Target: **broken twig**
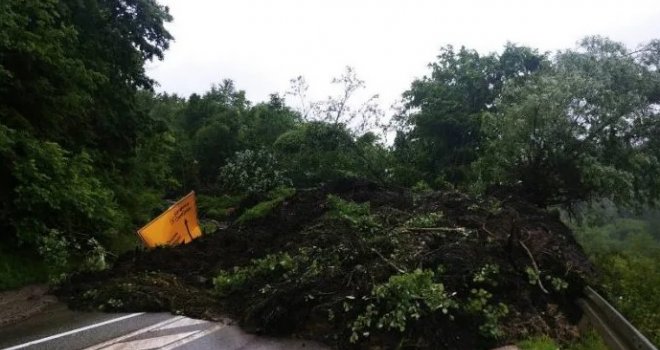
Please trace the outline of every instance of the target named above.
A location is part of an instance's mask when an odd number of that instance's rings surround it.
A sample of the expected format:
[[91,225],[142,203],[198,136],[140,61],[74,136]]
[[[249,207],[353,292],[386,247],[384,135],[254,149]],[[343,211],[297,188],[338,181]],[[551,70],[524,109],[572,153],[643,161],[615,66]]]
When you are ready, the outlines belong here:
[[541,273],[537,264],[531,252],[524,243],[520,240],[518,241],[522,247],[523,247],[530,259],[532,263],[532,267],[533,267],[536,273],[537,281],[540,288],[545,294],[549,294],[548,290],[543,286],[540,276],[541,278]]

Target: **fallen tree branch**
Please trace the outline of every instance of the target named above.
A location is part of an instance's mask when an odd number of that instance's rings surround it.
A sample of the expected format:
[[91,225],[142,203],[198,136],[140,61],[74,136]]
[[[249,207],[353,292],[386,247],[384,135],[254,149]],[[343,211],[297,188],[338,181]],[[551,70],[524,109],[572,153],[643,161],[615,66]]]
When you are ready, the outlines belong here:
[[532,263],[532,266],[536,273],[537,280],[539,287],[545,294],[549,294],[548,290],[543,286],[540,276],[541,278],[541,273],[537,264],[531,252],[528,248],[522,241],[523,240],[518,240],[519,244],[523,247],[526,252]]
[[371,251],[375,253],[384,261],[398,272],[404,274],[402,273],[407,273],[407,271],[397,266],[392,262],[380,253],[380,252],[373,248],[370,248]]
[[481,229],[492,237],[495,238],[497,238],[497,236],[489,230],[486,228],[486,224],[484,223],[483,223],[481,228],[483,228]]

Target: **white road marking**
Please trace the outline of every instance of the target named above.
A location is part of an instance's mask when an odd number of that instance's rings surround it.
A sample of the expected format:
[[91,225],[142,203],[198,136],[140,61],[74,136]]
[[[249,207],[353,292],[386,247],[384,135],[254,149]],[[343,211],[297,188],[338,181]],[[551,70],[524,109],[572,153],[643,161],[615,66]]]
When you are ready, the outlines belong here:
[[202,320],[187,318],[185,318],[179,322],[169,324],[159,328],[159,330],[164,330],[182,326],[182,325],[189,326],[197,325],[201,324],[210,323],[207,321]]
[[105,348],[129,338],[149,331],[156,328],[164,326],[171,323],[175,322],[184,318],[183,316],[177,316],[155,324],[135,331],[119,337],[111,339],[105,342],[86,348],[85,350],[95,350]]
[[187,337],[200,331],[193,331],[177,334],[173,334],[160,336],[156,336],[151,338],[143,339],[139,339],[115,343],[107,347],[103,348],[109,350],[134,350],[155,349],[159,349],[166,345],[177,341],[182,337]]
[[109,324],[127,319],[138,316],[144,314],[144,312],[139,313],[135,313],[116,318],[98,323],[79,328],[47,337],[32,341],[22,344],[3,349],[4,350],[13,350],[20,349],[52,340],[87,330],[95,328]]
[[223,324],[217,324],[212,327],[206,330],[198,332],[188,337],[179,340],[162,347],[161,346],[161,350],[170,350],[203,337],[221,329],[226,326]]
[[[153,349],[157,348],[164,349],[170,349],[187,343],[205,336],[218,330],[224,327],[224,324],[216,324],[206,321],[187,318],[180,316],[159,323],[107,341],[88,348],[85,350],[134,350]],[[157,335],[161,332],[181,328],[202,325],[207,323],[210,327],[190,331],[186,331],[174,334]]]

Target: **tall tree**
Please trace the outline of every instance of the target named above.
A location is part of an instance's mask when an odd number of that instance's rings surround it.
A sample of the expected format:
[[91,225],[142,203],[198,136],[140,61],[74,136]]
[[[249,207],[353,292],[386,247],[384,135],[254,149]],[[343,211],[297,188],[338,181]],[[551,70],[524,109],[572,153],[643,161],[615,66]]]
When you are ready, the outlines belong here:
[[660,120],[658,89],[660,85],[660,73],[644,64],[646,57],[630,51],[621,44],[599,37],[590,37],[582,41],[578,49],[559,52],[555,58],[552,67],[522,84],[506,86],[501,98],[495,103],[496,111],[485,114],[483,129],[487,136],[486,151],[478,163],[482,181],[487,184],[501,183],[519,186],[523,193],[539,205],[561,204],[566,205],[598,198],[607,197],[618,203],[654,203],[660,195],[660,182],[657,175],[660,171],[660,155],[656,145]]
[[[166,8],[150,0],[8,0],[0,3],[0,190],[0,228],[4,235],[33,247],[37,246],[46,256],[59,256],[54,251],[90,247],[90,242],[106,239],[124,228],[131,213],[125,210],[144,193],[133,182],[143,162],[135,161],[144,155],[145,145],[154,144],[152,137],[161,137],[165,124],[151,117],[139,104],[139,91],[152,89],[154,82],[145,75],[144,61],[162,58],[171,38],[163,24],[171,19]],[[151,179],[135,181],[142,184],[153,183]]]
[[[480,121],[482,113],[493,110],[504,83],[524,80],[542,67],[546,59],[545,55],[529,48],[508,44],[501,55],[493,54],[481,55],[477,52],[463,47],[457,51],[450,45],[442,49],[437,61],[430,64],[431,74],[413,82],[411,88],[404,93],[404,111],[395,118],[409,133],[399,133],[397,142],[400,161],[413,162],[413,166],[426,174],[426,179],[459,183],[467,179],[470,164],[478,157],[482,139]],[[415,149],[416,156],[410,157],[410,149]]]

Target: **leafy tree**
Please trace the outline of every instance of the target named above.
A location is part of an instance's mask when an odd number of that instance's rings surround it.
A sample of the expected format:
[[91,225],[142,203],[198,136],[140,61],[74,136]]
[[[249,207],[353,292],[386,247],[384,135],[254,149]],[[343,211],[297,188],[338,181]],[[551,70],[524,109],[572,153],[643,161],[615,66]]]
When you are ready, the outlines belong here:
[[296,112],[286,105],[284,98],[276,94],[271,94],[269,102],[257,104],[249,110],[241,124],[240,137],[243,146],[257,148],[262,147],[267,148],[273,145],[279,136],[288,131],[294,129],[301,121],[300,113]]
[[396,119],[407,133],[400,132],[397,136],[395,154],[402,163],[407,163],[422,172],[427,181],[433,182],[437,179],[454,183],[459,183],[468,179],[469,165],[479,157],[483,136],[480,123],[482,113],[496,109],[495,101],[499,96],[504,84],[512,84],[526,79],[542,68],[546,61],[546,56],[532,49],[508,44],[502,54],[481,55],[475,51],[463,47],[456,52],[451,45],[442,49],[437,62],[430,64],[431,74],[413,82],[410,89],[404,93],[404,109]]
[[620,44],[601,38],[586,38],[577,51],[569,50],[558,54],[552,67],[520,84],[509,85],[504,88],[502,96],[495,104],[497,111],[486,113],[483,119],[483,128],[487,140],[484,154],[477,163],[482,184],[498,183],[519,186],[525,195],[540,206],[558,204],[569,206],[577,202],[607,197],[619,203],[652,203],[658,198],[660,186],[657,175],[660,171],[659,154],[653,143],[653,132],[657,130],[660,117],[655,106],[658,102],[655,92],[660,82],[660,75],[641,64],[639,58],[631,54]]
[[[23,133],[4,127],[0,127],[0,157],[10,160],[8,167],[12,174],[13,188],[13,199],[3,204],[2,221],[10,225],[18,244],[48,249],[45,244],[55,245],[54,238],[46,241],[46,237],[58,237],[69,246],[81,249],[92,239],[107,242],[115,232],[116,228],[121,227],[125,220],[108,186],[98,179],[89,154],[85,153],[72,154],[53,142],[39,141]],[[62,266],[66,263],[67,256],[63,255]],[[68,252],[58,252],[64,255]]]
[[232,80],[224,80],[221,84],[212,86],[210,90],[202,96],[192,94],[179,115],[179,123],[185,133],[180,135],[180,143],[187,143],[187,154],[183,153],[178,156],[185,157],[174,167],[196,168],[200,177],[186,181],[204,187],[213,187],[217,178],[220,167],[237,151],[242,148],[240,132],[245,118],[250,109],[250,103],[245,97],[245,91],[237,90]]
[[377,137],[372,133],[365,134],[355,139],[349,130],[341,124],[337,125],[320,122],[308,122],[298,128],[282,134],[273,145],[277,157],[285,170],[288,177],[298,186],[307,186],[342,177],[362,177],[382,181],[386,179],[386,170],[388,159],[386,152],[377,142]]
[[273,145],[278,157],[287,171],[287,176],[293,180],[294,184],[307,186],[328,179],[334,178],[346,173],[348,169],[354,169],[350,155],[353,139],[349,132],[342,125],[333,125],[321,122],[311,122],[303,125],[299,128],[289,131],[280,136]]
[[162,24],[171,19],[166,9],[152,0],[138,0],[124,1],[68,0],[26,1],[10,0],[3,3],[0,48],[0,78],[3,87],[0,91],[0,105],[8,127],[28,130],[39,138],[58,142],[68,148],[87,146],[103,147],[106,152],[118,152],[130,149],[138,132],[148,132],[149,120],[135,111],[134,93],[139,88],[151,88],[154,82],[146,77],[143,65],[144,61],[162,57],[171,37]]
[[73,252],[83,246],[99,252],[97,242],[107,243],[119,231],[126,231],[131,215],[126,210],[146,195],[162,185],[169,172],[164,171],[162,159],[151,162],[162,144],[156,141],[166,130],[165,125],[140,108],[139,90],[150,90],[155,83],[146,76],[144,65],[145,60],[161,59],[171,37],[162,24],[171,19],[166,8],[151,0],[105,1],[89,0],[63,0],[29,1],[10,0],[0,3],[0,128],[0,180],[0,215],[2,230],[10,241],[21,242],[25,249],[39,248],[43,256],[62,262],[67,252]]

